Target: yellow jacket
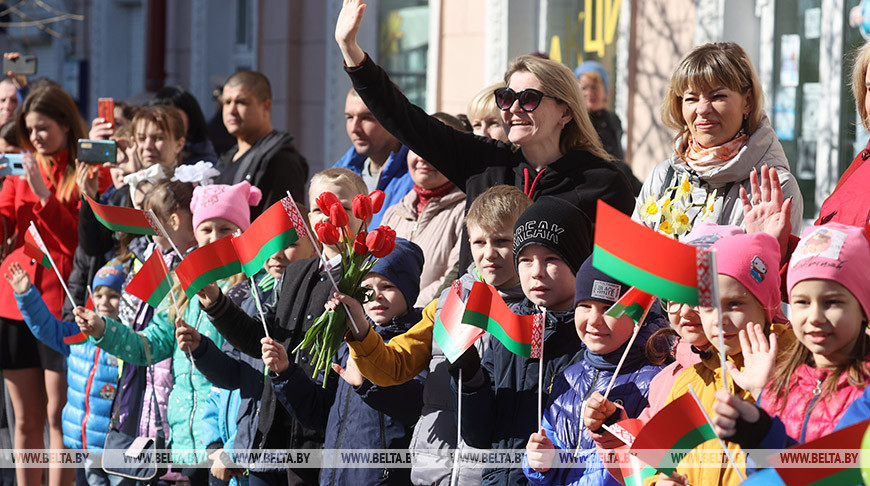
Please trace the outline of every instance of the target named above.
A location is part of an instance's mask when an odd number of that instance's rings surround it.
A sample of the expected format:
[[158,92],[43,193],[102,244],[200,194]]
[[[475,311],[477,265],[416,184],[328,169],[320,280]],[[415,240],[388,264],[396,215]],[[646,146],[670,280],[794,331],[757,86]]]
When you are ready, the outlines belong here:
[[391,386],[404,383],[412,379],[428,367],[432,356],[432,347],[434,320],[438,301],[436,298],[423,309],[421,321],[405,333],[395,337],[385,344],[381,336],[371,330],[362,341],[356,341],[350,333],[344,337],[350,349],[350,353],[362,375],[378,386]]

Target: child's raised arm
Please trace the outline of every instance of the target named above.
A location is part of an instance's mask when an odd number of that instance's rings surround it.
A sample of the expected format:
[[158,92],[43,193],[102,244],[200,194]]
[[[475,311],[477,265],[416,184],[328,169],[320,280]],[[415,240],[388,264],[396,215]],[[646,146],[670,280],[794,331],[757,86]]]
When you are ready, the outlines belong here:
[[31,284],[29,276],[17,262],[13,262],[9,267],[5,277],[13,289],[17,294],[23,294],[30,288]]

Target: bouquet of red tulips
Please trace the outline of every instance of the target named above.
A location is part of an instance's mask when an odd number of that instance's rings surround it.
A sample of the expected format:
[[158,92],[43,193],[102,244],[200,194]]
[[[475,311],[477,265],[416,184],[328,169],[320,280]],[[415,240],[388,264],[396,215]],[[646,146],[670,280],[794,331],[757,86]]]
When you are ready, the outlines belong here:
[[[338,245],[341,258],[341,278],[337,283],[339,291],[363,302],[369,289],[360,286],[361,281],[378,259],[389,254],[395,247],[396,232],[391,228],[384,225],[367,232],[367,222],[355,236],[348,225],[349,217],[340,200],[332,192],[325,192],[316,198],[316,203],[323,214],[329,215],[329,222],[318,222],[314,228],[320,242],[326,245]],[[314,378],[319,370],[324,370],[323,386],[326,386],[326,376],[331,368],[332,358],[336,353],[348,328],[347,324],[348,316],[344,306],[339,306],[332,310],[326,310],[316,320],[294,352],[311,347],[315,371]],[[367,195],[357,195],[352,202],[352,213],[359,220],[366,221],[381,209],[386,195],[379,190]],[[368,322],[356,322],[355,326],[367,326]]]

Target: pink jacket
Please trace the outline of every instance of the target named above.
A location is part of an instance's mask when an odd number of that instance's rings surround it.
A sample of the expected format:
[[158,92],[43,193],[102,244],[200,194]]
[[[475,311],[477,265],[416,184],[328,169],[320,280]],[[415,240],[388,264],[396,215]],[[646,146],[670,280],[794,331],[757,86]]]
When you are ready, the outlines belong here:
[[[832,371],[821,368],[814,368],[804,363],[794,371],[790,382],[786,408],[781,411],[780,401],[775,399],[768,387],[764,390],[759,405],[772,416],[777,415],[784,424],[788,436],[802,443],[827,435],[831,433],[850,404],[863,394],[864,390],[849,385],[845,374],[840,376],[834,396],[821,397],[819,386]],[[870,364],[870,355],[864,361]]]
[[649,394],[648,398],[649,404],[640,415],[638,418],[645,423],[660,410],[664,407],[668,395],[673,387],[676,378],[684,369],[689,368],[700,362],[700,356],[691,350],[691,344],[680,340],[676,346],[675,361],[660,371],[651,381]]

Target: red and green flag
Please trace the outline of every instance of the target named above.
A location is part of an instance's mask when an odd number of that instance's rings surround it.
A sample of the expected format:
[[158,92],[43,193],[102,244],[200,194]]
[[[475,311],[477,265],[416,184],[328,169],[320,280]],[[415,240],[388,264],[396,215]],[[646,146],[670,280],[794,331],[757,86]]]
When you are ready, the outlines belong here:
[[[645,464],[630,452],[631,447],[644,425],[643,421],[636,419],[626,419],[609,426],[604,426],[609,432],[624,442],[625,445],[614,448],[615,454],[615,458],[618,463],[621,479],[614,477],[619,481],[626,486],[643,486],[644,480],[647,478],[657,474],[656,470],[650,466]],[[608,472],[611,472],[609,465]]]
[[124,291],[135,296],[145,302],[153,308],[157,308],[169,292],[172,286],[173,282],[168,269],[159,250],[155,249],[150,256],[131,280]]
[[[88,341],[88,336],[82,332],[76,333],[78,334],[63,337],[63,342],[68,345],[78,345],[83,344]],[[95,305],[89,291],[89,294],[84,307],[90,310],[95,310]]]
[[433,328],[433,338],[451,363],[464,353],[485,331],[477,326],[463,324],[462,320],[465,309],[465,304],[461,298],[461,283],[457,279],[451,286]]
[[301,214],[295,204],[291,202],[289,197],[285,197],[271,206],[256,219],[244,233],[233,239],[233,244],[240,260],[242,269],[249,278],[259,272],[270,256],[288,247],[302,237],[306,236],[306,229]]
[[51,269],[51,262],[48,256],[47,251],[41,241],[37,240],[38,234],[28,229],[24,236],[24,254],[37,261],[41,265],[47,269]]
[[605,315],[617,318],[627,315],[633,319],[637,323],[640,321],[644,313],[654,302],[656,297],[641,290],[635,287],[631,287],[621,298],[606,311]]
[[671,475],[676,468],[677,463],[673,459],[674,455],[686,450],[690,450],[707,441],[716,438],[714,431],[698,401],[691,393],[685,393],[667,405],[649,420],[637,436],[631,448],[631,452],[636,454],[640,460],[667,475]]
[[86,199],[96,218],[106,227],[113,231],[142,235],[158,235],[157,225],[153,222],[148,214],[141,210],[133,208],[116,206],[102,205],[96,202],[85,194]]
[[[768,457],[768,461],[776,470],[784,482],[790,486],[803,486],[852,485],[863,484],[862,469],[868,467],[864,452],[864,447],[870,447],[870,420],[866,420],[804,444],[800,444]],[[860,451],[858,460],[845,457],[844,451]],[[803,458],[800,451],[807,451]],[[825,461],[813,463],[815,456],[817,461]]]
[[242,272],[241,265],[233,243],[233,236],[229,235],[203,247],[198,248],[185,257],[175,270],[186,296],[190,299],[194,298],[197,292],[207,285],[216,281]]
[[714,305],[715,261],[711,252],[681,243],[633,221],[628,216],[599,200],[597,210],[593,256],[593,265],[601,271],[627,284],[666,299],[692,305]]
[[532,358],[540,358],[543,350],[543,338],[544,318],[543,314],[520,316],[510,310],[495,288],[483,282],[475,282],[466,301],[462,322],[478,327],[488,332],[502,343],[507,349],[516,354]]

